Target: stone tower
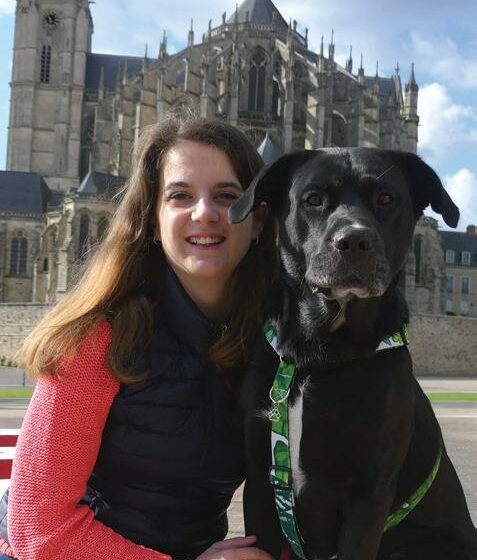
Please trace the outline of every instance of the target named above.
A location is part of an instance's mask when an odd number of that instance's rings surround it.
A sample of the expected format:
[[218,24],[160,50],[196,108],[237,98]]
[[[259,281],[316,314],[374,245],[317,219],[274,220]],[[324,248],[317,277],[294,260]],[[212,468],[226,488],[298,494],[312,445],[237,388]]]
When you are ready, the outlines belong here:
[[79,185],[78,175],[83,97],[85,79],[86,57],[91,50],[92,21],[88,0],[17,0],[10,114],[7,160],[7,170],[36,172],[43,176],[50,188],[55,191],[66,191]]

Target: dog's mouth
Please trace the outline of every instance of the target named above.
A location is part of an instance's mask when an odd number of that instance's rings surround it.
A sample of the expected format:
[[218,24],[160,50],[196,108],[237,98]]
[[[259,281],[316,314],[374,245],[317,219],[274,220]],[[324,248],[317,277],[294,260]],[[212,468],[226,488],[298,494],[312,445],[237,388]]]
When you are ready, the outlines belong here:
[[333,282],[326,285],[315,285],[311,288],[313,293],[320,293],[327,299],[332,299],[347,300],[353,297],[364,298],[370,297],[373,295],[372,290],[360,277],[355,274],[350,274],[342,279],[333,281]]

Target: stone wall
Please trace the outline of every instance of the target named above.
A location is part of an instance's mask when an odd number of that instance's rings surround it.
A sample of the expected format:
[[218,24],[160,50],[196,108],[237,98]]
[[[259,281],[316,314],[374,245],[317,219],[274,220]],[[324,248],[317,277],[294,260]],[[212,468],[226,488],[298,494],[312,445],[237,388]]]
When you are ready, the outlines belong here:
[[19,349],[25,337],[45,314],[49,307],[45,305],[27,303],[25,304],[18,304],[0,303],[0,359],[3,358],[6,362],[14,358],[15,354]]
[[411,319],[410,328],[411,343],[410,348],[416,375],[434,375],[477,376],[477,318],[423,314],[414,314]]
[[[413,314],[410,326],[411,344],[410,350],[413,358],[414,370],[417,375],[447,375],[464,376],[477,375],[477,318],[457,317],[441,315],[419,314]],[[19,348],[23,339],[37,322],[43,317],[49,307],[41,304],[15,304],[1,303],[0,308],[0,356],[10,360]]]

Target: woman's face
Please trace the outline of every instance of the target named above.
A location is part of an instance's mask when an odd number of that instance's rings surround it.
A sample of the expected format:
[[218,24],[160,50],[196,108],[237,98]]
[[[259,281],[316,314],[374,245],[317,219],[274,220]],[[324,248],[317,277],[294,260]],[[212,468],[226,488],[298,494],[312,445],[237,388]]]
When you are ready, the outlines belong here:
[[184,287],[193,287],[194,283],[198,286],[205,280],[224,288],[235,269],[247,252],[251,242],[260,232],[261,224],[257,217],[250,215],[242,223],[231,225],[228,220],[228,209],[239,198],[243,189],[226,154],[216,147],[192,141],[180,141],[166,152],[160,173],[158,202],[156,212],[157,224],[155,234],[160,241],[166,258]]

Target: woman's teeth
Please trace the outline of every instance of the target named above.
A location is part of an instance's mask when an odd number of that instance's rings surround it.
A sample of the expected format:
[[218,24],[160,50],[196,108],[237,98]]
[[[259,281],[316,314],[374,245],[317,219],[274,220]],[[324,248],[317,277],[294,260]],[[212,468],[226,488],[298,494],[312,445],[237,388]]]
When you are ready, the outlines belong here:
[[214,244],[220,243],[223,239],[219,237],[195,237],[193,238],[189,238],[189,242],[193,244],[203,245]]

